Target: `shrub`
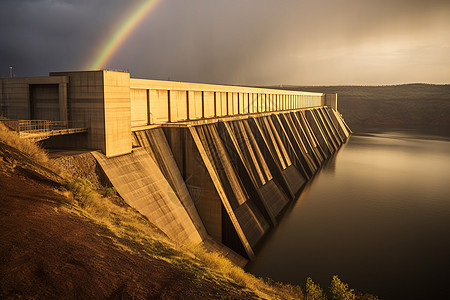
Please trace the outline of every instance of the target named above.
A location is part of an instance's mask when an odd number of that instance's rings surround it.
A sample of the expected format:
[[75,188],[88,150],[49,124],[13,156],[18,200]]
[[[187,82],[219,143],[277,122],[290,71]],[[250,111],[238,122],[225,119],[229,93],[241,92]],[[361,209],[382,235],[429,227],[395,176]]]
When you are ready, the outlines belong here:
[[97,217],[101,219],[105,217],[109,214],[109,209],[110,205],[107,205],[107,199],[102,198],[100,194],[93,189],[91,182],[85,179],[78,178],[74,179],[70,179],[66,181],[65,186],[68,190],[72,192],[74,197],[77,201],[79,206],[88,212],[93,216]]
[[104,187],[103,192],[103,197],[110,197],[118,194],[117,193],[117,192],[115,188],[113,187]]
[[330,290],[332,294],[333,299],[338,300],[355,300],[356,296],[353,289],[349,289],[348,284],[343,283],[338,277],[337,275],[334,275],[332,279],[331,284]]
[[306,299],[309,300],[326,300],[326,297],[322,289],[319,285],[314,283],[312,279],[309,277],[307,278],[306,287]]

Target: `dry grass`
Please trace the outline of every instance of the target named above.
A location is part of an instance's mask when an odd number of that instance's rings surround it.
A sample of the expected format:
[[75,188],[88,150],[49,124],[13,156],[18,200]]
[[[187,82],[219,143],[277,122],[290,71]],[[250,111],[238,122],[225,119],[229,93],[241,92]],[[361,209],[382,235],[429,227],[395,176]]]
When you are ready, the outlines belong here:
[[[72,193],[73,205],[71,209],[105,226],[118,237],[134,241],[145,247],[147,254],[164,260],[195,274],[197,279],[213,281],[217,284],[223,282],[230,281],[254,293],[263,299],[304,299],[301,287],[266,281],[246,272],[241,268],[236,266],[218,252],[209,252],[201,245],[195,245],[177,244],[173,242],[145,218],[133,209],[116,205],[106,197],[102,197],[100,193],[94,190],[89,182],[84,179],[73,179],[67,181],[66,186]],[[122,244],[124,250],[128,247]]]
[[64,176],[62,169],[58,164],[53,161],[49,159],[48,154],[44,149],[40,147],[37,143],[30,140],[20,138],[19,134],[15,132],[10,130],[0,121],[0,142],[1,142],[16,149],[21,153],[26,156],[33,161],[50,170],[61,176]]
[[119,238],[127,239],[140,244],[145,245],[146,252],[153,256],[171,256],[175,254],[174,246],[170,239],[166,236],[156,227],[143,216],[129,206],[121,206],[116,204],[108,197],[103,197],[98,191],[94,190],[91,183],[85,179],[78,178],[67,180],[65,186],[72,193],[69,197],[72,206],[68,208],[87,217],[106,227]]
[[[133,241],[143,246],[147,254],[166,261],[192,274],[193,278],[219,285],[228,282],[232,282],[244,289],[252,292],[262,299],[327,299],[325,292],[309,278],[306,284],[306,292],[299,286],[275,282],[270,279],[264,279],[258,278],[232,263],[218,252],[208,252],[203,245],[182,244],[173,242],[149,221],[129,206],[120,206],[114,203],[107,197],[103,197],[100,192],[93,189],[91,183],[87,180],[78,178],[67,181],[66,186],[71,192],[76,211],[105,226],[119,238]],[[331,290],[334,299],[355,299],[354,291],[350,289],[335,276],[332,281]],[[378,300],[373,295],[361,294],[356,299],[365,299]],[[130,248],[119,241],[115,241],[117,245],[125,250]]]
[[298,286],[275,282],[269,279],[264,280],[244,271],[243,269],[233,264],[219,253],[215,252],[209,252],[201,245],[184,245],[182,249],[184,249],[185,253],[190,253],[213,273],[223,276],[253,292],[261,298],[264,299],[304,299],[304,295],[302,289]]
[[[92,183],[85,179],[79,178],[69,178],[62,170],[58,163],[49,159],[46,151],[39,147],[36,143],[23,139],[0,123],[0,141],[16,149],[39,165],[49,169],[54,170],[64,178],[64,185],[67,190],[57,191],[68,199],[58,208],[85,217],[109,229],[117,238],[114,242],[121,250],[133,252],[128,241],[139,244],[147,255],[164,260],[183,269],[197,279],[229,287],[227,283],[231,282],[238,286],[237,289],[250,290],[262,299],[324,299],[324,294],[321,288],[310,280],[306,286],[306,297],[300,286],[278,283],[271,280],[258,278],[231,263],[230,261],[217,252],[209,252],[201,245],[187,245],[174,243],[162,232],[147,219],[129,206],[120,206],[109,198],[115,194],[115,190],[99,191],[94,189]],[[338,291],[348,292],[348,286],[340,282]]]

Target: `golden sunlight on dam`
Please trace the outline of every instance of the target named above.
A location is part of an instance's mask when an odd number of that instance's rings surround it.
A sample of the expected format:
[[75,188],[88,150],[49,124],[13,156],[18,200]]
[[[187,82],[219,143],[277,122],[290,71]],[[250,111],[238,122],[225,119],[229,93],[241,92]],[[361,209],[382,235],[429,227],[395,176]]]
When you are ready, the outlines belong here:
[[0,79],[0,111],[23,137],[41,140],[47,148],[66,149],[89,149],[110,182],[125,201],[147,218],[173,240],[181,243],[196,244],[203,243],[209,249],[218,251],[238,265],[243,266],[255,257],[254,248],[268,231],[277,224],[280,215],[290,202],[295,200],[304,186],[320,169],[322,164],[338,150],[348,139],[351,131],[337,110],[337,95],[283,90],[138,79],[131,78],[128,72],[102,71],[56,72],[44,77],[10,78]]

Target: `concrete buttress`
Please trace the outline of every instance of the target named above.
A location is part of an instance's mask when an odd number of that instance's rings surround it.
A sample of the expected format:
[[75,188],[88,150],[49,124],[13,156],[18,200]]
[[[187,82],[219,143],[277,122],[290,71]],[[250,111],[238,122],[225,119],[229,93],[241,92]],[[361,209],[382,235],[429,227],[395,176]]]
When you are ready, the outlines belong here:
[[347,141],[350,133],[340,114],[330,107],[319,107],[268,114],[253,115],[243,118],[229,118],[203,122],[187,122],[175,124],[167,124],[133,132],[133,150],[131,154],[109,158],[98,152],[94,154],[110,180],[124,200],[139,211],[174,240],[192,243],[203,243],[207,248],[219,251],[235,263],[242,266],[255,257],[254,249],[271,227],[276,226],[283,211],[291,201],[296,199],[304,186],[320,169],[321,165]]

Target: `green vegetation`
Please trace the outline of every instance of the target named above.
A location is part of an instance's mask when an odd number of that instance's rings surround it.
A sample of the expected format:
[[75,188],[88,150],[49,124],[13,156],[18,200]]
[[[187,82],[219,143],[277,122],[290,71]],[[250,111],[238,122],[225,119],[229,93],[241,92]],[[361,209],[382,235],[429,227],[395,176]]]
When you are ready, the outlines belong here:
[[325,294],[321,287],[315,283],[314,283],[312,279],[308,277],[307,279],[306,286],[306,300],[323,300],[327,299]]
[[336,275],[334,276],[333,276],[330,289],[332,294],[333,299],[338,300],[355,300],[356,298],[354,291],[354,290],[349,288],[347,284],[343,283]]
[[[63,195],[68,200],[58,208],[101,225],[108,229],[116,237],[114,243],[124,251],[134,252],[137,248],[129,247],[130,243],[139,245],[140,249],[147,255],[167,262],[173,266],[182,270],[190,280],[195,281],[207,282],[213,285],[228,287],[232,284],[237,290],[251,292],[258,298],[267,299],[327,299],[323,290],[309,278],[306,283],[306,289],[293,285],[275,282],[270,279],[262,279],[245,272],[242,268],[237,267],[219,253],[209,252],[201,245],[186,245],[177,243],[171,240],[147,219],[129,206],[117,204],[113,197],[118,197],[113,187],[104,187],[100,190],[96,190],[91,182],[83,178],[71,178],[63,172],[56,162],[49,159],[46,151],[31,141],[20,139],[17,134],[8,130],[0,122],[0,143],[16,149],[35,169],[39,168],[44,170],[41,174],[61,186],[55,191]],[[370,295],[355,295],[354,290],[350,289],[335,276],[332,281],[330,291],[333,299],[378,299]]]

